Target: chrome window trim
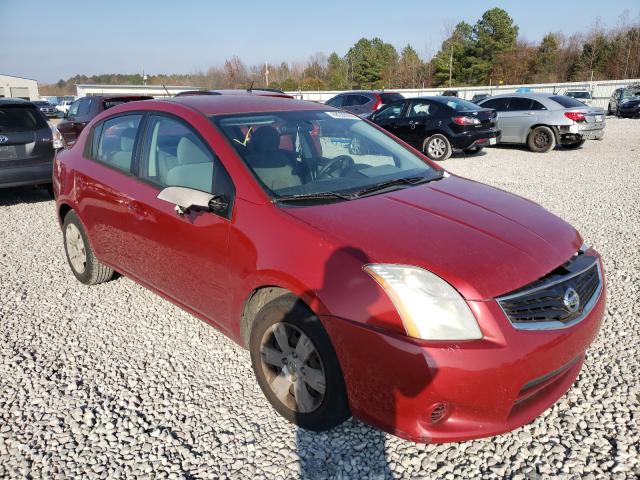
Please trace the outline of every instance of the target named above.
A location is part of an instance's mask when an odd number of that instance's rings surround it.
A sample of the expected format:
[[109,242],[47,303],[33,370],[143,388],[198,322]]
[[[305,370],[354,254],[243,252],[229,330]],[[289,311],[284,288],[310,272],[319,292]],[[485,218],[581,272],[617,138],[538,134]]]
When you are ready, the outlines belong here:
[[591,311],[601,296],[604,282],[602,270],[598,258],[594,257],[595,262],[598,273],[599,283],[596,290],[583,309],[581,314],[569,322],[565,323],[558,321],[534,322],[512,322],[502,306],[501,301],[505,300],[509,300],[540,291],[575,277],[593,268],[593,264],[577,272],[565,276],[561,279],[515,294],[498,297],[495,299],[503,313],[509,322],[515,329],[522,330],[557,330],[569,328],[581,322]]

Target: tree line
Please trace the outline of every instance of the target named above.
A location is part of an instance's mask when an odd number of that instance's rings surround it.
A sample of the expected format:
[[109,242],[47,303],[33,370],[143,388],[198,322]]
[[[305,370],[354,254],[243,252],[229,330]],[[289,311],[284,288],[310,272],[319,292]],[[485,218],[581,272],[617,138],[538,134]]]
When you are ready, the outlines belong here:
[[597,22],[587,31],[568,36],[561,32],[550,32],[537,44],[519,36],[519,28],[504,9],[493,8],[486,11],[474,25],[462,21],[448,29],[438,52],[428,59],[409,44],[399,50],[379,38],[358,40],[345,54],[317,52],[305,62],[283,62],[279,64],[248,65],[236,56],[227,59],[224,64],[188,74],[150,75],[146,80],[139,74],[78,75],[40,88],[43,95],[74,94],[76,83],[122,84],[187,85],[205,89],[263,87],[279,88],[287,91],[438,87],[604,80],[640,77],[640,19],[632,21],[623,18],[616,27],[605,29]]

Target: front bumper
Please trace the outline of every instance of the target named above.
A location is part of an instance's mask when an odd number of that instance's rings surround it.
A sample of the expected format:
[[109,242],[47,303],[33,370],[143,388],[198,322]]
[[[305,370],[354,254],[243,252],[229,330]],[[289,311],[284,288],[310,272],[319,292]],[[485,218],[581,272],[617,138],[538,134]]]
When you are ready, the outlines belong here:
[[[332,340],[342,368],[352,413],[363,421],[402,438],[421,443],[440,443],[486,437],[506,432],[530,422],[559,399],[572,385],[581,369],[586,351],[598,332],[605,310],[605,290],[604,284],[600,296],[589,314],[578,324],[562,330],[515,330],[496,301],[468,302],[481,326],[484,336],[483,340],[460,342],[426,342],[374,329],[335,317],[321,317],[322,321]],[[447,413],[444,418],[434,421],[434,411],[442,412],[442,405]]]
[[464,149],[478,147],[484,147],[500,143],[501,131],[496,129],[492,129],[490,130],[475,131],[465,132],[454,135],[451,139],[452,147],[458,149]]
[[618,112],[620,116],[622,116],[627,117],[627,116],[631,117],[640,116],[640,105],[637,105],[637,106],[629,108],[619,108]]

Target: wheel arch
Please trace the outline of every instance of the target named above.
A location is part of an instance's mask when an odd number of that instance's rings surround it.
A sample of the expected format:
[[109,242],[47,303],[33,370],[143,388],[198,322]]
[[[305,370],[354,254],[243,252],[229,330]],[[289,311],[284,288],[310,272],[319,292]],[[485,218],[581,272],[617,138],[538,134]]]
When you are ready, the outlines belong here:
[[560,134],[559,128],[556,126],[543,123],[538,123],[529,127],[525,141],[525,142],[528,141],[530,135],[535,128],[540,127],[545,127],[549,128],[553,131],[556,143],[556,144],[560,144],[561,137]]
[[58,217],[61,227],[63,223],[66,216],[69,212],[73,210],[73,208],[67,203],[61,203],[59,207],[58,208]]
[[290,294],[300,298],[300,297],[290,290],[276,285],[265,285],[254,288],[247,297],[244,302],[240,319],[240,337],[242,344],[245,348],[249,347],[251,327],[257,314],[266,304],[275,299]]

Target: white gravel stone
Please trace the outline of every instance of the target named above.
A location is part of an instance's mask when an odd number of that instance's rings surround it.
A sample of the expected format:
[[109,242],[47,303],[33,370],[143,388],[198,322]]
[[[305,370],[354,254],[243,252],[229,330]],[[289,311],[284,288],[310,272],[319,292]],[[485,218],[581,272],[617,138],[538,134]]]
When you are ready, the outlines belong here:
[[475,478],[636,478],[640,473],[639,451],[640,353],[640,121],[609,118],[605,140],[587,142],[582,149],[537,155],[520,148],[498,146],[472,158],[457,154],[443,165],[454,173],[505,189],[533,200],[570,222],[604,257],[609,293],[606,317],[576,384],[557,404],[529,425],[497,438],[446,445],[418,445],[382,433],[353,420],[330,432],[319,434],[300,430],[278,417],[265,400],[253,377],[247,352],[210,327],[124,277],[91,288],[77,282],[67,267],[53,205],[44,192],[26,188],[0,190],[0,469],[2,478],[153,478]]

